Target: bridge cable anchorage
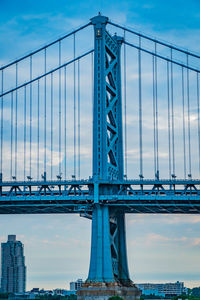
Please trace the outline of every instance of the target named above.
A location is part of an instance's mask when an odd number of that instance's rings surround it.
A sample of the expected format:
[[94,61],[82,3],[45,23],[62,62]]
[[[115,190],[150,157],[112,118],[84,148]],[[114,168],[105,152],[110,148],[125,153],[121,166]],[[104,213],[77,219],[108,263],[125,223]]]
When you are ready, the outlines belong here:
[[76,53],[76,37],[74,32],[73,39],[73,46],[74,62],[74,67],[73,71],[74,79],[74,173],[73,175],[75,179],[76,177],[76,65],[75,61]]
[[80,62],[78,59],[78,178],[80,181]]
[[169,63],[167,60],[167,95],[168,111],[168,152],[169,168],[169,179],[171,179],[171,174],[172,176],[171,169],[171,128],[170,111],[170,86],[169,69]]
[[50,82],[51,86],[51,113],[50,111],[51,115],[51,138],[50,136],[51,142],[50,140],[51,146],[51,159],[50,157],[51,161],[51,181],[53,178],[53,128],[54,120],[53,115],[54,117],[53,113],[54,97],[53,82],[53,73],[51,73],[51,84]]
[[29,57],[34,55],[43,50],[46,49],[51,46],[59,42],[60,41],[65,40],[63,39],[67,38],[72,35],[86,28],[91,25],[91,22],[90,22],[86,24],[69,33],[65,35],[42,47],[34,51],[33,51],[26,55],[9,63],[8,64],[1,67],[0,66],[0,71],[2,71],[7,68]]
[[186,179],[186,145],[185,128],[185,96],[184,81],[185,83],[184,78],[184,69],[182,66],[182,119],[183,135],[183,157],[184,163],[183,161],[184,169],[184,179]]
[[198,140],[199,156],[199,176],[200,174],[200,111],[199,96],[200,96],[199,93],[199,75],[197,72],[197,109],[198,125],[197,131],[198,133]]
[[39,163],[40,155],[39,151],[40,139],[40,80],[38,80],[37,83],[37,97],[38,95],[37,100],[38,100],[37,103],[37,180],[39,180]]
[[110,21],[108,21],[108,25],[109,24],[116,27],[141,37],[142,38],[152,41],[154,43],[159,44],[163,46],[168,47],[170,49],[175,50],[182,53],[189,55],[196,58],[200,58],[200,55],[196,54],[186,50],[178,48],[177,46],[164,42],[143,34],[130,29],[115,23]]
[[29,178],[31,178],[32,168],[32,56],[30,56],[30,150],[29,148],[30,153],[30,157],[29,160],[30,158],[29,173]]
[[[3,137],[4,139],[3,134],[3,116],[4,102],[3,104],[4,100],[2,96],[1,103],[1,150],[0,165],[0,172],[2,177],[3,167]],[[3,95],[4,87],[4,74],[2,69],[1,78],[1,92]]]
[[[188,119],[188,156],[189,168],[189,172],[188,176],[190,179],[192,175],[191,166],[191,140],[190,123],[190,88],[189,73],[189,69],[187,69],[187,97]],[[189,59],[188,55],[186,56],[187,60],[187,67],[189,64]]]
[[[15,178],[17,178],[17,159],[18,143],[18,134],[17,136],[18,132],[18,94],[16,89],[15,107]],[[16,62],[16,88],[18,84],[18,65]]]
[[11,143],[10,148],[10,178],[12,181],[13,173],[13,91],[11,94],[11,136],[10,145]]
[[24,182],[26,179],[26,118],[27,108],[26,93],[26,85],[24,88]]
[[[142,78],[141,61],[141,51],[139,48],[138,53],[138,80],[139,98],[139,136],[140,154],[140,172],[139,176],[142,180],[143,176],[143,152],[142,135]],[[139,45],[141,49],[141,37],[139,37]]]
[[[47,139],[46,135],[47,127],[47,85],[46,78],[47,78],[45,75],[44,80],[44,172],[46,172],[46,163],[47,159],[46,155]],[[47,65],[46,50],[47,50],[45,47],[44,52],[44,73],[46,73],[47,69]]]
[[64,67],[64,150],[65,148],[64,155],[65,159],[64,170],[64,177],[66,181],[67,175],[67,80],[66,71],[66,67]]
[[[127,179],[127,177],[127,145],[127,101],[126,96],[127,92],[126,77],[126,45],[124,42],[124,139],[125,141],[124,140],[125,163],[125,172],[124,172]],[[125,29],[124,31],[124,40],[125,42],[126,37],[125,33]]]
[[175,178],[176,174],[175,176],[175,144],[174,127],[174,96],[173,79],[173,66],[172,59],[173,55],[172,50],[171,48],[171,112],[172,128],[172,169],[173,171],[172,178]]

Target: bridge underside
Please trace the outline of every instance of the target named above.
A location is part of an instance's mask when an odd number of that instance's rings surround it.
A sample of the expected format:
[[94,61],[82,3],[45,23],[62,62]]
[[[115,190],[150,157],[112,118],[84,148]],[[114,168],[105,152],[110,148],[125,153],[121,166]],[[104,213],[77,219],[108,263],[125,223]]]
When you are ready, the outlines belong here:
[[[99,190],[98,200],[100,205],[105,206],[128,213],[145,213],[152,214],[156,213],[169,214],[200,214],[200,180],[173,180],[147,180],[139,181],[135,180],[131,181],[126,181],[119,181],[114,184],[115,193],[109,193],[110,182],[100,182],[98,186]],[[95,203],[94,199],[95,183],[92,181],[61,181],[19,182],[0,182],[0,214],[29,214],[70,213],[82,213],[89,217],[93,210]]]

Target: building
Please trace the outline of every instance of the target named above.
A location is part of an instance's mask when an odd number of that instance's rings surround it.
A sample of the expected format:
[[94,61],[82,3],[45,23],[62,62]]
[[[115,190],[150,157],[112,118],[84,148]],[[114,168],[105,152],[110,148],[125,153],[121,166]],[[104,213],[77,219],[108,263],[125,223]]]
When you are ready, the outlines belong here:
[[70,291],[76,291],[81,288],[82,284],[83,284],[83,280],[82,279],[78,279],[78,280],[74,282],[70,282]]
[[5,292],[14,293],[24,293],[26,289],[26,270],[24,252],[24,248],[23,244],[19,241],[16,241],[16,236],[14,235],[8,235],[8,240],[6,243],[2,243],[1,246],[1,291],[7,293]]
[[187,293],[187,288],[184,287],[184,282],[180,282],[178,281],[174,283],[147,283],[137,284],[138,288],[142,291],[142,294],[147,295],[169,296],[176,296],[181,295]]

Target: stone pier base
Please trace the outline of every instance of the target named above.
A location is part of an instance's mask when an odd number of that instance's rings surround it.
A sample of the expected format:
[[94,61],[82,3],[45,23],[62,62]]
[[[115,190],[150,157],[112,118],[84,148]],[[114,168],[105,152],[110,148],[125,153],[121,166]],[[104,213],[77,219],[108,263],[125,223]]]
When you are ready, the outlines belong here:
[[79,290],[77,292],[77,300],[107,300],[111,297],[114,296],[118,296],[124,299],[125,300],[138,300],[140,299],[141,291],[134,285],[130,287],[120,286],[116,285],[98,284],[99,283],[95,284],[84,286]]

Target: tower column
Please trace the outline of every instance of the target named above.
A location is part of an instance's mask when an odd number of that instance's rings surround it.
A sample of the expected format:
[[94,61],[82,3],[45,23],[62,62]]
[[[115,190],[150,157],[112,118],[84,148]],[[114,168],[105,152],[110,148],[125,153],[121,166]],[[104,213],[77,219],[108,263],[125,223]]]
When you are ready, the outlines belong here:
[[91,19],[94,29],[94,94],[93,117],[93,160],[94,206],[92,216],[92,230],[91,253],[89,273],[88,278],[84,286],[78,293],[78,300],[86,300],[101,299],[106,300],[111,296],[118,295],[127,300],[132,299],[139,299],[140,293],[129,277],[127,258],[125,230],[125,216],[123,211],[120,211],[116,208],[110,209],[108,205],[99,201],[101,195],[112,194],[117,194],[119,187],[111,182],[123,179],[123,157],[122,112],[121,85],[121,64],[120,60],[121,46],[124,39],[115,35],[111,36],[105,28],[109,18],[99,15]]

